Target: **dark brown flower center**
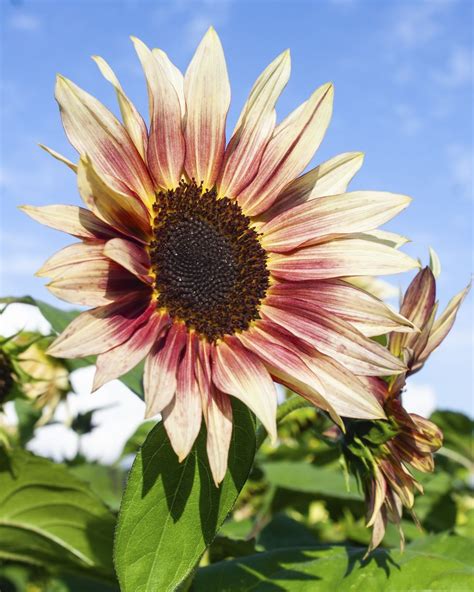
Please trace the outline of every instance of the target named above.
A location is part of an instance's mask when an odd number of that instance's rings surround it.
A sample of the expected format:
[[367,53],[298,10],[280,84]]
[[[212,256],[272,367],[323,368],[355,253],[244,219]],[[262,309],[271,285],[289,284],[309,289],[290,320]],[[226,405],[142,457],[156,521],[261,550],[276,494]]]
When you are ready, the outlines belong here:
[[189,183],[183,182],[175,189],[158,193],[154,205],[154,238],[150,246],[151,259],[156,278],[157,306],[167,308],[171,316],[183,320],[189,328],[193,328],[211,341],[228,334],[247,329],[251,321],[259,317],[258,308],[269,286],[269,273],[266,266],[266,254],[259,241],[257,232],[249,226],[249,218],[244,216],[238,204],[226,197],[218,198],[215,189],[205,191],[194,182]]

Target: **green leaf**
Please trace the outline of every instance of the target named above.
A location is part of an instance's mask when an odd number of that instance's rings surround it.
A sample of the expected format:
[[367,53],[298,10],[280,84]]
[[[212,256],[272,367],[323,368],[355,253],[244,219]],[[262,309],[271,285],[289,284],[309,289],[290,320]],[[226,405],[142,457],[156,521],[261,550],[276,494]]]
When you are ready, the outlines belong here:
[[113,581],[112,548],[113,540],[114,516],[88,486],[70,473],[66,467],[19,449],[11,453],[15,460],[15,476],[4,466],[0,466],[0,559],[42,566],[54,571],[60,570],[87,574]]
[[86,462],[84,463],[68,467],[69,471],[83,481],[88,483],[93,492],[109,506],[114,512],[119,510],[125,478],[124,472],[116,467],[102,465],[95,463],[90,463]]
[[18,433],[20,445],[25,446],[34,435],[35,426],[41,415],[41,409],[39,409],[34,406],[32,401],[18,398],[14,401],[15,410],[18,420]]
[[389,553],[382,549],[376,550],[367,560],[363,560],[365,549],[341,546],[312,548],[305,547],[281,549],[246,557],[236,560],[217,563],[199,570],[191,588],[192,592],[208,592],[213,589],[222,592],[263,592],[268,590],[294,592],[326,592],[330,590],[350,590],[354,592],[392,592],[433,590],[458,592],[472,589],[474,573],[473,565],[472,542],[462,537],[445,535],[438,535],[418,540],[408,545],[404,553],[397,551]]
[[316,538],[310,530],[303,524],[283,514],[278,514],[263,529],[258,539],[258,544],[262,546],[267,550],[275,549],[285,547],[314,546],[317,542]]
[[218,489],[214,486],[207,460],[205,445],[205,429],[201,430],[197,443],[187,458],[180,464],[170,444],[162,424],[158,424],[149,434],[132,467],[120,511],[115,540],[115,564],[122,592],[161,592],[174,591],[194,568],[202,554],[213,540],[218,530],[231,510],[248,476],[255,454],[255,427],[254,418],[245,406],[234,400],[234,426],[229,458],[229,471]]
[[462,413],[442,410],[434,412],[429,419],[436,424],[443,432],[444,440],[444,446],[461,454],[472,462],[474,462],[474,452],[473,439],[474,421]]
[[358,493],[356,480],[351,477],[349,480],[350,491],[347,490],[346,480],[342,471],[340,468],[321,467],[302,462],[294,462],[280,461],[274,462],[262,463],[260,466],[264,471],[268,480],[272,485],[291,490],[300,492],[317,494],[321,496],[355,500],[362,500],[362,496]]
[[139,425],[135,432],[130,437],[125,444],[119,459],[120,460],[131,454],[136,454],[150,432],[152,428],[156,425],[156,421],[150,420],[151,421],[146,421]]

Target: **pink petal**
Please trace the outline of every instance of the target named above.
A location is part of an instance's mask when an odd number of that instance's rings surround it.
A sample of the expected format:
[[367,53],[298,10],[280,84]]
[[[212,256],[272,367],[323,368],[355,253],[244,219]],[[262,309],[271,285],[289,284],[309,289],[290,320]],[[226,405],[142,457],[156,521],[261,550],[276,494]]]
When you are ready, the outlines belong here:
[[280,303],[288,308],[301,308],[308,311],[323,309],[349,322],[362,333],[367,336],[374,336],[384,334],[391,331],[410,332],[414,330],[413,324],[390,308],[383,302],[361,289],[341,280],[314,280],[302,282],[279,282],[271,286],[266,302],[276,306]]
[[222,163],[225,146],[225,131],[226,117],[230,102],[230,90],[224,54],[220,41],[215,30],[211,27],[207,32],[198,47],[185,75],[184,89],[187,109],[185,133],[186,147],[186,155],[185,166],[188,176],[195,179],[198,184],[202,181],[206,189],[214,186]]
[[103,252],[105,241],[98,241],[93,241],[74,243],[60,250],[50,257],[36,273],[37,277],[55,277],[71,265],[88,261],[103,261],[105,258]]
[[181,177],[185,154],[185,144],[182,129],[182,118],[180,101],[173,82],[170,78],[168,69],[164,67],[162,61],[157,59],[145,44],[136,38],[132,38],[146,77],[148,89],[150,109],[150,129],[147,159],[156,189],[173,188],[177,187]]
[[184,325],[180,323],[173,323],[166,336],[162,338],[160,342],[155,345],[148,356],[145,363],[144,378],[144,383],[146,410],[145,417],[151,417],[159,413],[170,403],[176,392],[177,378],[177,371],[182,351],[186,344],[186,329]]
[[411,200],[409,197],[385,192],[364,191],[355,192],[325,197],[309,201],[286,211],[266,223],[259,231],[263,234],[262,245],[267,251],[283,252],[292,250],[303,245],[307,245],[320,241],[324,236],[355,233],[371,230],[388,221],[408,206]]
[[107,81],[115,88],[124,126],[128,132],[132,141],[143,159],[145,160],[148,141],[148,134],[145,122],[135,107],[132,101],[128,98],[115,74],[107,62],[99,56],[91,56],[96,63],[100,71]]
[[151,230],[150,215],[145,205],[137,197],[131,196],[114,189],[112,179],[103,173],[100,175],[87,156],[82,156],[79,161],[77,177],[79,192],[85,204],[100,218],[123,234],[146,242],[150,236]]
[[223,392],[238,398],[256,414],[273,440],[276,440],[276,417],[277,397],[276,390],[270,375],[263,364],[256,355],[241,346],[235,338],[231,338],[216,345],[212,352],[212,378],[215,385]]
[[216,487],[224,479],[227,469],[228,454],[232,435],[232,409],[230,398],[225,394],[219,391],[212,383],[210,367],[210,350],[208,344],[200,342],[198,352],[199,358],[196,364],[196,374],[201,395],[202,409],[207,428],[207,453],[212,474]]
[[328,314],[322,309],[311,311],[300,311],[296,313],[286,308],[278,308],[264,304],[261,308],[261,316],[272,321],[311,345],[320,352],[336,359],[349,370],[359,375],[378,376],[397,374],[403,372],[406,368],[403,363],[392,355],[383,347],[377,343],[365,337],[343,320]]
[[82,313],[74,319],[48,349],[48,354],[58,357],[71,358],[103,353],[125,342],[148,318],[156,308],[155,302],[150,302],[150,295],[146,292],[135,292],[106,305]]
[[120,191],[124,191],[125,186],[131,192],[136,194],[151,206],[154,201],[155,197],[151,180],[144,162],[126,130],[110,111],[103,106],[99,101],[70,81],[58,75],[56,87],[56,98],[59,104],[64,128],[70,142],[81,155],[87,154],[93,161],[99,172],[109,175],[115,179],[114,187]]
[[322,140],[331,117],[332,111],[333,89],[332,84],[326,84],[316,90],[309,100],[294,112],[277,127],[273,136],[266,148],[260,165],[259,172],[254,180],[237,198],[246,215],[255,216],[262,213],[272,205],[284,187],[301,173],[309,163]]
[[96,369],[92,391],[96,390],[106,383],[121,376],[136,366],[142,359],[146,357],[161,333],[169,323],[169,319],[168,315],[155,310],[146,321],[125,343],[97,356]]
[[68,302],[88,306],[100,306],[108,304],[120,297],[140,289],[140,285],[137,279],[122,267],[107,259],[75,263],[63,269],[60,273],[56,274],[47,287],[55,296]]
[[110,238],[117,236],[117,232],[111,227],[98,218],[95,214],[86,209],[68,205],[48,205],[39,207],[31,206],[21,206],[20,209],[33,219],[47,226],[67,233],[82,239],[98,239]]
[[353,238],[344,238],[300,249],[290,254],[270,254],[268,260],[267,267],[275,276],[292,281],[313,280],[362,275],[381,275],[398,273],[419,267],[419,263],[407,255],[397,250],[372,241]]
[[296,352],[310,370],[318,379],[322,386],[326,402],[339,416],[369,419],[386,418],[383,410],[372,390],[365,382],[366,378],[360,379],[346,369],[331,358],[320,353],[303,341],[292,332],[284,329],[271,321],[259,321],[258,327],[263,329],[273,343]]
[[189,453],[199,433],[202,419],[202,413],[200,393],[198,383],[194,371],[196,360],[196,339],[194,334],[188,333],[185,354],[179,366],[177,376],[176,394],[170,404],[164,408],[162,413],[164,426],[166,430],[172,446],[177,455],[180,463],[184,460]]
[[364,156],[360,151],[341,154],[321,164],[288,184],[271,207],[264,215],[265,220],[269,220],[290,209],[312,200],[320,197],[345,193],[350,182],[362,165]]
[[130,241],[124,239],[116,238],[106,242],[103,251],[104,255],[117,263],[126,269],[147,284],[153,283],[152,277],[149,275],[151,266],[149,255],[146,249]]
[[298,354],[298,350],[289,344],[288,348],[274,342],[271,335],[264,330],[264,323],[258,323],[255,327],[236,336],[246,348],[256,354],[264,363],[267,369],[274,379],[302,396],[316,406],[328,412],[336,423],[341,424],[341,419],[325,398],[325,389],[317,375],[313,373]]
[[257,173],[265,148],[274,130],[276,114],[274,109],[276,102],[287,83],[290,73],[290,61],[289,50],[281,54],[267,67],[254,84],[226,150],[218,184],[219,193],[230,197],[238,195],[254,178]]

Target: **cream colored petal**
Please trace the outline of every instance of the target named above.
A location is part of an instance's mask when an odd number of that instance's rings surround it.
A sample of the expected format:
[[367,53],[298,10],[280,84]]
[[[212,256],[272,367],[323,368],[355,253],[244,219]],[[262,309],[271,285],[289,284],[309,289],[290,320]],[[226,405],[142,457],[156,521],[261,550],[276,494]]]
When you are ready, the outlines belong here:
[[419,267],[419,263],[404,253],[376,242],[358,239],[348,238],[337,240],[300,249],[291,254],[277,254],[271,253],[268,259],[268,269],[276,276],[292,281],[335,278],[347,276],[366,275],[381,275],[398,273]]
[[76,206],[64,205],[48,205],[46,206],[20,206],[20,209],[36,221],[46,226],[50,227],[83,239],[102,239],[115,237],[117,233],[113,228],[101,220],[91,211]]
[[301,173],[309,163],[322,140],[330,120],[332,112],[333,92],[333,84],[326,84],[316,90],[307,102],[287,118],[275,131],[265,150],[256,179],[238,196],[239,203],[247,215],[255,216],[261,214],[273,204],[284,187]]
[[176,67],[163,50],[159,49],[153,49],[152,52],[153,56],[161,63],[162,70],[167,73],[168,77],[176,91],[181,109],[181,114],[184,119],[186,108],[184,94],[184,77],[181,71]]
[[152,278],[149,274],[151,265],[149,256],[147,251],[144,247],[140,246],[133,242],[123,239],[118,238],[108,241],[105,245],[103,251],[105,256],[114,261],[147,284],[152,283]]
[[95,241],[93,242],[81,242],[70,245],[60,250],[50,257],[35,274],[37,277],[49,277],[53,278],[71,265],[87,261],[102,260],[106,259],[103,252],[105,241]]
[[139,289],[140,285],[137,279],[122,267],[107,259],[87,261],[73,264],[61,270],[46,287],[57,297],[70,303],[88,306],[102,306]]
[[151,234],[150,214],[146,207],[140,199],[120,192],[113,187],[110,177],[99,173],[87,156],[81,156],[79,163],[77,177],[79,192],[85,204],[100,218],[122,233],[126,235],[146,242]]
[[146,45],[138,39],[131,37],[144,71],[147,83],[150,108],[150,129],[147,156],[148,165],[155,183],[155,189],[176,188],[181,178],[185,154],[185,144],[182,129],[182,119],[180,102],[174,85],[168,75],[168,69],[164,67],[162,61],[157,59]]
[[364,154],[360,152],[350,152],[341,154],[325,162],[289,183],[272,206],[264,215],[266,221],[293,207],[319,197],[345,193],[350,182],[363,164]]
[[115,88],[123,122],[135,146],[142,157],[145,161],[148,141],[148,134],[145,122],[130,99],[126,95],[118,79],[109,64],[100,56],[92,56],[102,74]]
[[77,165],[56,151],[42,144],[39,144],[39,146],[54,158],[65,164],[69,167],[72,171],[77,173]]
[[205,188],[213,187],[218,176],[224,155],[225,143],[225,129],[227,113],[230,102],[230,88],[224,54],[221,43],[215,30],[211,27],[207,32],[198,47],[185,75],[184,86],[186,105],[187,110],[185,131],[186,147],[186,157],[185,166],[188,176],[195,179],[197,183],[203,182]]
[[254,178],[257,173],[265,148],[273,132],[275,124],[275,104],[288,81],[290,73],[290,57],[288,49],[280,55],[267,67],[254,84],[226,150],[218,186],[219,194],[231,197],[238,195]]
[[408,206],[411,200],[408,196],[385,192],[365,191],[356,191],[339,195],[323,197],[305,203],[288,210],[266,223],[259,231],[263,234],[262,245],[268,251],[282,252],[292,250],[303,245],[309,245],[319,241],[325,236],[358,233],[375,229],[395,216]]
[[143,201],[151,206],[154,201],[155,197],[151,180],[144,162],[126,130],[113,114],[96,99],[66,78],[58,75],[56,87],[56,98],[59,104],[63,123],[66,133],[71,143],[81,155],[86,154],[91,158],[99,171],[108,175],[114,179],[114,187],[120,191],[124,191],[127,187],[129,192],[137,194]]

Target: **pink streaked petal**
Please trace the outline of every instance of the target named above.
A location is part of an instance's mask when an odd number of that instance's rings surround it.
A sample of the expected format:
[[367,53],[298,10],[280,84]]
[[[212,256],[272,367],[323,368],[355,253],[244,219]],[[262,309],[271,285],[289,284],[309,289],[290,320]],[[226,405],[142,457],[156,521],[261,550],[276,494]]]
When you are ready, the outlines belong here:
[[322,309],[311,311],[298,311],[299,315],[286,307],[276,307],[265,304],[261,308],[261,316],[270,320],[302,339],[314,347],[320,352],[336,359],[349,370],[361,375],[378,376],[397,374],[406,370],[405,365],[379,344],[367,338],[346,322],[331,315]]
[[264,213],[264,219],[269,220],[294,207],[320,197],[345,193],[350,182],[362,165],[364,156],[360,151],[341,154],[325,162],[288,184],[270,209]]
[[149,255],[146,249],[130,241],[124,239],[116,238],[106,242],[103,251],[104,255],[117,263],[141,280],[147,284],[151,284],[153,280],[149,274],[151,266]]
[[381,275],[398,273],[419,267],[419,262],[400,251],[372,241],[352,238],[345,238],[303,248],[289,254],[282,254],[270,253],[268,260],[268,268],[275,276],[292,281],[327,279],[349,276]]
[[101,172],[111,176],[116,180],[115,188],[122,192],[125,186],[133,193],[138,195],[146,203],[150,205],[154,202],[155,197],[151,180],[144,162],[126,130],[113,114],[96,99],[73,83],[62,76],[58,76],[56,87],[56,98],[59,104],[64,128],[71,143],[80,154],[88,154]]
[[169,70],[163,66],[162,61],[157,59],[146,45],[138,39],[131,37],[144,71],[147,83],[150,108],[150,130],[147,154],[147,162],[153,178],[156,189],[175,188],[179,183],[181,177],[185,154],[185,143],[182,128],[182,117],[180,101],[175,86],[169,76]]
[[273,440],[276,440],[276,419],[277,395],[273,381],[265,366],[256,355],[240,345],[234,337],[219,343],[212,350],[212,379],[218,389],[241,400],[245,404],[256,414]]
[[331,358],[320,353],[293,333],[270,321],[258,321],[258,326],[268,335],[271,342],[296,352],[313,374],[317,376],[322,385],[326,402],[342,417],[349,417],[370,419],[385,418],[383,410],[370,388],[361,380]]
[[142,360],[146,357],[163,330],[169,325],[169,318],[167,314],[155,310],[146,321],[125,343],[97,356],[96,369],[92,391],[96,390],[106,383],[121,376],[136,366]]
[[255,83],[241,114],[225,152],[224,161],[218,183],[219,194],[232,197],[238,195],[256,176],[265,148],[274,130],[276,115],[274,110],[276,102],[288,81],[290,73],[290,56],[288,50],[281,54],[264,70]]
[[132,293],[109,304],[82,313],[72,321],[48,349],[48,354],[58,357],[71,358],[103,353],[125,342],[148,318],[156,308],[155,302],[150,302],[150,296],[148,292],[141,291]]
[[288,308],[301,308],[309,311],[321,308],[349,322],[365,336],[374,336],[384,334],[391,331],[409,332],[414,331],[413,323],[394,311],[383,302],[365,291],[341,280],[335,280],[318,280],[299,282],[279,282],[271,287],[266,302],[278,306],[279,302]]
[[227,113],[230,102],[230,88],[224,54],[221,43],[215,30],[211,27],[207,32],[198,47],[185,75],[184,86],[186,105],[187,109],[185,130],[186,150],[185,168],[189,177],[195,179],[198,184],[202,181],[206,189],[214,186],[222,163],[225,146],[225,128]]
[[57,297],[70,303],[88,306],[101,306],[109,303],[122,296],[140,289],[140,282],[125,269],[109,259],[105,258],[101,260],[92,260],[73,264],[61,270],[46,287]]
[[257,176],[251,184],[238,196],[239,203],[247,215],[255,216],[261,214],[273,204],[284,187],[301,173],[309,163],[322,140],[330,120],[332,112],[333,88],[331,84],[326,84],[315,91],[308,101],[299,108],[277,127],[273,136],[266,147]]
[[144,383],[146,410],[145,417],[148,418],[156,415],[162,411],[171,401],[175,395],[177,383],[177,372],[182,352],[186,344],[186,329],[184,325],[180,323],[173,323],[166,336],[162,338],[160,342],[153,347],[145,362],[144,377]]
[[114,189],[111,178],[104,173],[100,174],[86,155],[80,157],[77,179],[79,192],[84,202],[98,217],[121,233],[144,242],[149,238],[151,231],[149,211],[140,199],[126,194]]
[[93,213],[87,209],[69,205],[48,205],[46,206],[20,206],[20,209],[26,213],[30,217],[44,225],[72,235],[82,239],[105,239],[117,236],[117,231],[101,220]]
[[132,141],[143,159],[146,159],[146,152],[148,141],[148,134],[145,122],[137,110],[132,102],[125,93],[118,79],[112,69],[106,61],[99,56],[92,56],[104,78],[111,83],[115,89],[123,122],[125,127],[129,134]]
[[73,172],[77,173],[77,165],[56,151],[42,144],[39,144],[39,146],[55,159],[61,162],[70,168]]
[[183,119],[186,111],[186,107],[184,93],[184,78],[182,73],[170,59],[164,51],[160,49],[153,49],[152,52],[154,58],[161,63],[161,67],[166,73],[169,80],[172,84],[177,94],[181,110],[181,114]]
[[308,245],[319,241],[325,236],[356,233],[371,230],[386,222],[399,213],[409,205],[411,198],[401,195],[384,192],[366,191],[358,191],[339,195],[329,196],[309,201],[286,211],[266,223],[259,231],[263,234],[262,245],[267,251],[283,252],[292,250],[303,245]]
[[202,411],[200,393],[198,383],[194,372],[197,356],[196,348],[197,343],[195,334],[188,333],[185,354],[178,368],[177,377],[176,394],[170,404],[164,408],[162,413],[164,426],[166,430],[172,446],[181,463],[189,453],[199,433],[202,419]]
[[224,479],[227,468],[228,455],[232,432],[232,408],[229,396],[219,391],[212,383],[210,367],[210,348],[204,342],[200,342],[196,367],[196,371],[201,397],[203,413],[207,428],[207,453],[212,474],[216,487]]
[[374,524],[385,500],[387,487],[386,481],[381,471],[375,465],[374,470],[374,477],[371,482],[370,509],[368,520],[366,526],[371,528]]
[[55,277],[71,265],[88,261],[100,261],[105,259],[103,252],[105,241],[96,240],[98,241],[91,241],[74,243],[58,251],[45,262],[35,275],[39,277]]
[[264,327],[257,326],[236,336],[246,348],[256,354],[264,363],[267,369],[274,379],[302,396],[314,405],[328,412],[336,423],[343,427],[341,419],[325,398],[325,389],[318,377],[309,368],[294,348],[288,348],[276,343],[270,334],[266,333]]

